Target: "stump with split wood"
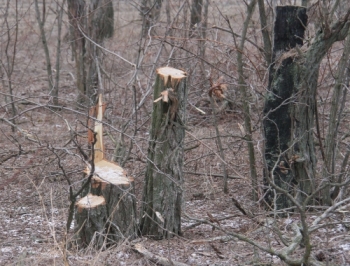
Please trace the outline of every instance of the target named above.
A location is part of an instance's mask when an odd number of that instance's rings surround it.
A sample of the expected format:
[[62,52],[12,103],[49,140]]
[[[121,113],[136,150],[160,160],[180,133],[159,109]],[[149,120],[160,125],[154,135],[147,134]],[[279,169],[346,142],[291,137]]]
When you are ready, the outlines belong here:
[[125,171],[119,166],[114,163],[104,160],[103,160],[95,164],[95,174],[92,179],[92,186],[91,191],[94,195],[103,196],[106,202],[106,212],[108,219],[106,224],[109,241],[118,242],[126,238],[132,238],[136,237],[137,228],[136,225],[136,204],[134,190],[134,181],[131,177],[127,177]]
[[186,72],[169,67],[158,68],[156,82],[154,88],[154,102],[148,154],[148,161],[145,179],[145,186],[143,196],[140,226],[140,230],[142,234],[158,239],[181,234],[181,215],[183,172],[183,159],[186,115],[185,114],[185,106],[187,99],[187,95]]
[[[106,160],[104,154],[102,119],[104,107],[100,94],[99,104],[95,107],[97,114],[94,131],[96,138],[94,149],[93,167],[88,165],[85,172],[88,176],[92,175],[90,192],[87,196],[79,200],[76,204],[76,216],[77,232],[80,244],[84,246],[92,244],[100,248],[113,244],[127,238],[133,238],[137,236],[136,217],[136,206],[133,183],[133,178],[127,176],[124,170],[118,164]],[[90,140],[93,135],[90,131]]]

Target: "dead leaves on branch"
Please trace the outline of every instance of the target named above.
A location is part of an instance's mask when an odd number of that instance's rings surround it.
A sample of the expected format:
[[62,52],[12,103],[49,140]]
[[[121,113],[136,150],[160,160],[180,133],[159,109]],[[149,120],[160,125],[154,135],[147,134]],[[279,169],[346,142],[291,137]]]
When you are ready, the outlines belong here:
[[225,95],[227,91],[227,85],[224,81],[224,79],[222,75],[216,82],[213,82],[212,78],[209,79],[211,87],[210,88],[208,94],[210,98],[212,98],[214,97],[218,99],[222,99],[226,98]]

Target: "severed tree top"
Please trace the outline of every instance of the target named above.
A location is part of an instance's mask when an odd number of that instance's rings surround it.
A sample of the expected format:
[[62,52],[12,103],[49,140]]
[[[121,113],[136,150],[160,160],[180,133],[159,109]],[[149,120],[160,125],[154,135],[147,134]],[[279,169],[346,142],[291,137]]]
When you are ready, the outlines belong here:
[[103,205],[107,202],[105,202],[105,198],[102,196],[98,196],[90,194],[88,194],[88,195],[80,199],[76,204],[79,210],[82,209],[91,209],[101,205]]

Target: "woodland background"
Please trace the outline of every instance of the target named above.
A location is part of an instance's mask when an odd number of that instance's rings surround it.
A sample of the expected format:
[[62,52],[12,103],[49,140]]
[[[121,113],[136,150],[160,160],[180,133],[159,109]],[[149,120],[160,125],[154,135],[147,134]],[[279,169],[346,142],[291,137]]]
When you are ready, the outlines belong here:
[[[337,131],[333,156],[333,176],[343,178],[338,182],[339,196],[326,205],[318,202],[303,212],[283,210],[285,216],[279,216],[276,210],[265,208],[263,179],[264,159],[263,111],[268,83],[269,64],[266,60],[259,8],[262,2],[267,19],[265,28],[271,39],[276,5],[296,5],[307,4],[309,18],[304,43],[311,43],[316,32],[342,21],[349,25],[349,4],[347,0],[323,1],[245,1],[241,0],[211,1],[198,1],[202,8],[198,22],[192,20],[195,0],[127,1],[113,0],[113,35],[100,41],[98,46],[91,42],[90,50],[97,55],[98,89],[84,93],[80,90],[75,54],[77,50],[71,38],[67,4],[66,0],[7,0],[0,3],[0,181],[0,265],[155,265],[154,260],[148,259],[132,250],[135,243],[140,243],[154,254],[190,265],[286,265],[284,254],[296,259],[304,257],[306,251],[295,228],[302,215],[313,230],[310,234],[312,249],[310,265],[350,265],[348,186],[349,128],[349,104],[346,98],[349,85],[349,39],[335,42],[327,52],[320,65],[316,96],[318,114],[315,118],[316,183],[323,184],[325,163],[322,148],[332,121],[330,117],[334,93],[338,91]],[[157,241],[143,236],[135,240],[128,239],[107,249],[79,248],[74,241],[74,223],[66,230],[70,200],[70,189],[77,192],[86,178],[83,172],[90,149],[87,140],[89,110],[97,93],[102,92],[107,106],[104,118],[106,157],[117,162],[135,179],[135,190],[138,207],[141,202],[147,156],[149,130],[153,101],[153,88],[156,68],[170,66],[187,71],[189,91],[188,97],[184,168],[184,200],[182,222],[183,236]],[[224,97],[216,97],[211,105],[209,91],[214,83],[223,85]],[[154,7],[161,2],[161,7],[154,14],[144,7]],[[344,76],[339,81],[339,68],[342,64]],[[255,164],[251,165],[251,147],[255,158]],[[247,129],[247,115],[252,125]],[[227,193],[223,193],[227,176]],[[82,31],[87,34],[91,37],[94,32]],[[345,53],[345,65],[340,62]],[[247,10],[255,2],[255,9]],[[48,46],[43,45],[43,35]],[[92,6],[95,1],[86,0]],[[257,184],[251,181],[256,176]]]

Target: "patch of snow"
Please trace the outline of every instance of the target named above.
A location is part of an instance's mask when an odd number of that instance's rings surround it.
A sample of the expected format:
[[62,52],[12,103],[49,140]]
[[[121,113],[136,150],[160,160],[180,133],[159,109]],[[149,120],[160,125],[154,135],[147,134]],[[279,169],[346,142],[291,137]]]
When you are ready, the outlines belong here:
[[345,251],[346,251],[350,250],[350,243],[346,243],[348,244],[344,244],[340,245],[341,248]]
[[12,247],[4,247],[6,248],[1,248],[1,252],[3,253],[7,253],[12,252]]

